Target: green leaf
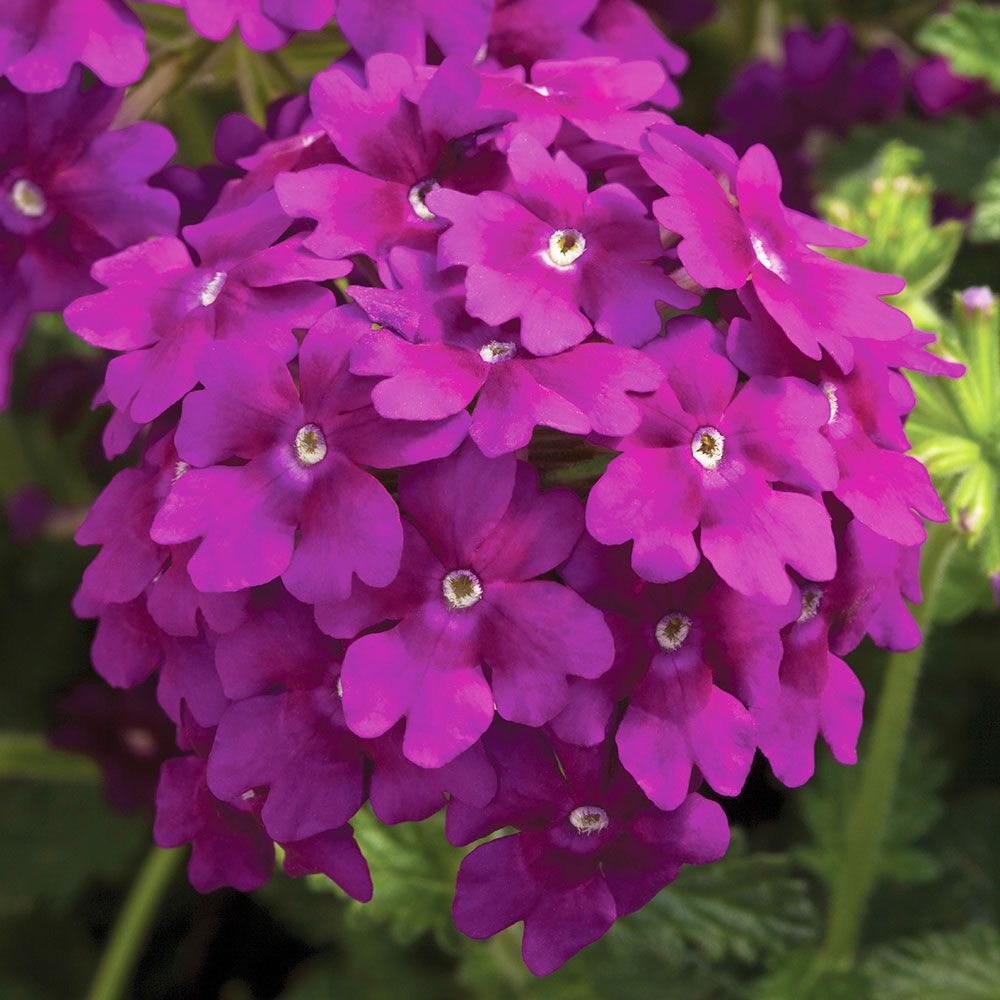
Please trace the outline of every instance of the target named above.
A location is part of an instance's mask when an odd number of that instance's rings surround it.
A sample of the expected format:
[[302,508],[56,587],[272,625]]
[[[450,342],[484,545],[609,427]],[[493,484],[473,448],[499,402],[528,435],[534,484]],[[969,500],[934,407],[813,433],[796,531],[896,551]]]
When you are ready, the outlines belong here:
[[864,247],[845,251],[830,251],[831,256],[875,271],[902,275],[907,281],[907,288],[891,301],[905,309],[920,305],[941,284],[950,269],[961,243],[963,227],[958,221],[933,224],[932,186],[927,176],[918,173],[922,168],[922,153],[899,142],[890,142],[883,150],[879,158],[866,170],[842,179],[830,194],[819,200],[825,215],[835,224],[865,237],[868,241]]
[[768,974],[753,984],[746,995],[746,1000],[838,1000],[881,1000],[872,992],[868,977],[859,970],[817,972],[815,968],[815,952],[803,949],[786,956],[770,970]]
[[[934,752],[926,742],[912,740],[902,765],[902,773],[880,856],[879,876],[901,883],[920,883],[933,880],[940,871],[940,863],[918,843],[937,824],[943,813],[940,790],[947,774],[947,768],[940,755]],[[833,884],[842,865],[845,852],[845,821],[857,791],[858,770],[837,765],[831,758],[822,757],[816,775],[798,797],[804,820],[812,835],[812,844],[797,847],[792,855],[829,885]]]
[[373,901],[364,905],[351,901],[348,911],[348,920],[385,925],[398,943],[409,944],[429,934],[445,951],[458,951],[461,938],[452,921],[451,908],[457,871],[463,852],[449,845],[445,838],[443,815],[439,814],[424,822],[385,826],[366,808],[352,820],[358,842],[369,863],[374,883]]
[[655,952],[696,948],[714,963],[732,958],[747,965],[810,939],[816,931],[817,917],[806,882],[795,874],[789,856],[776,854],[747,854],[743,838],[736,834],[727,857],[711,865],[685,868],[677,880],[647,906],[622,925],[623,933],[632,936],[634,943]]
[[995,926],[980,924],[952,933],[937,933],[877,949],[865,964],[874,986],[875,994],[880,1000],[996,1000],[1000,995],[1000,931]]
[[816,182],[821,190],[828,190],[846,178],[871,170],[887,142],[898,141],[922,153],[922,170],[930,177],[934,191],[948,195],[958,202],[972,203],[980,187],[993,170],[1000,148],[1000,110],[993,110],[978,116],[951,115],[935,120],[902,117],[879,125],[862,125],[828,148],[816,172]]
[[958,75],[970,78],[986,78],[995,90],[1000,90],[1000,63],[997,58],[1000,47],[1000,7],[961,0],[948,11],[930,20],[917,35],[917,44],[948,59],[954,72]]
[[38,902],[58,910],[67,906],[83,886],[96,879],[116,877],[131,868],[149,835],[144,822],[136,818],[127,819],[112,813],[103,800],[98,785],[38,783],[5,780],[0,786],[4,804],[0,817],[0,915],[14,915],[27,912]]
[[14,778],[95,783],[99,777],[99,770],[91,759],[83,755],[62,751],[49,746],[40,734],[0,731],[0,780]]
[[993,162],[989,172],[977,189],[975,196],[976,205],[973,213],[969,230],[969,239],[978,242],[993,242],[1000,241],[1000,158]]

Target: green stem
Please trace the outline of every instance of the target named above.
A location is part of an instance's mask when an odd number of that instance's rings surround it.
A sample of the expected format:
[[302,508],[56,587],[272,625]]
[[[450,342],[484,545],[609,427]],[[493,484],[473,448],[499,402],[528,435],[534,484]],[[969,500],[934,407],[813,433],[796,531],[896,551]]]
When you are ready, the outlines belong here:
[[818,971],[849,968],[854,961],[869,898],[877,878],[881,850],[899,776],[923,658],[937,600],[957,538],[950,525],[932,525],[922,554],[921,577],[923,601],[913,612],[923,633],[923,641],[917,649],[892,655],[888,658],[883,685],[860,770],[858,791],[847,819],[844,860],[831,891],[826,933],[817,962]]
[[109,938],[86,1000],[119,1000],[127,993],[144,945],[160,904],[186,854],[183,848],[166,849],[154,847],[148,856],[133,885]]

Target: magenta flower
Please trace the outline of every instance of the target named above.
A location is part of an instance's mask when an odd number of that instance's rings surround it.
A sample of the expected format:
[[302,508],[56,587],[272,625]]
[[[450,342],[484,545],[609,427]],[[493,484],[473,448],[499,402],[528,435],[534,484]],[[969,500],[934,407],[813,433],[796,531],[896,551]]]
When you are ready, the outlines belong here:
[[108,86],[123,87],[136,82],[145,72],[147,58],[142,23],[122,0],[5,0],[0,13],[0,77],[5,75],[14,86],[23,92],[40,92],[54,90],[66,84],[75,63],[82,63]]
[[399,53],[415,64],[426,61],[426,39],[444,54],[460,57],[470,63],[485,43],[493,0],[372,0],[337,0],[337,25],[351,44],[363,58],[367,58],[381,52]]
[[[627,671],[628,702],[615,737],[621,762],[656,807],[667,810],[678,808],[688,793],[695,768],[718,794],[738,795],[748,774],[756,747],[754,724],[747,709],[733,694],[775,689],[782,650],[780,631],[790,618],[783,610],[754,602],[733,591],[705,568],[672,585],[654,585],[637,578],[629,566],[627,549],[602,547],[584,536],[563,571],[566,579],[583,597],[609,614],[623,671]],[[600,703],[593,693],[574,690],[580,712]],[[617,698],[608,697],[602,710],[606,721]],[[577,682],[598,688],[605,679]]]
[[333,15],[338,0],[160,0],[173,6],[183,7],[193,28],[202,36],[217,41],[224,39],[238,26],[241,38],[250,48],[263,51],[279,48],[287,42],[295,30],[318,30],[324,27]]
[[291,215],[317,219],[317,227],[305,244],[317,253],[331,258],[363,253],[379,261],[396,245],[433,249],[442,226],[426,203],[427,194],[441,185],[487,187],[503,167],[502,158],[489,150],[477,154],[474,144],[462,140],[504,118],[502,113],[477,107],[480,85],[478,74],[455,59],[446,62],[426,81],[401,55],[385,54],[373,56],[366,65],[367,89],[363,88],[343,69],[335,67],[316,76],[309,94],[315,117],[347,164],[327,164],[279,178],[275,185],[284,208]]
[[856,744],[862,721],[863,689],[848,665],[830,651],[829,626],[844,609],[827,600],[821,587],[808,584],[801,587],[801,616],[783,634],[785,652],[781,663],[777,696],[750,708],[756,724],[760,749],[768,759],[777,778],[790,787],[801,785],[812,776],[814,769],[813,748],[818,735],[822,736],[837,761],[851,765],[857,761]]
[[721,858],[729,845],[729,829],[721,806],[696,794],[688,795],[676,812],[663,812],[652,805],[604,747],[587,750],[558,747],[558,760],[541,734],[500,725],[491,731],[488,744],[497,759],[500,783],[497,799],[484,811],[453,801],[448,810],[448,835],[452,843],[465,843],[509,825],[521,832],[483,843],[463,859],[458,876],[453,913],[458,930],[475,939],[487,938],[518,921],[524,921],[522,953],[527,967],[537,975],[546,975],[608,931],[616,920],[640,908],[677,876],[683,864],[704,864]]
[[521,343],[535,355],[554,354],[581,343],[595,328],[598,334],[620,344],[638,346],[654,338],[661,330],[657,301],[682,309],[696,305],[697,297],[677,286],[658,263],[662,253],[657,226],[647,218],[645,206],[624,187],[610,183],[588,194],[585,173],[562,152],[553,157],[531,136],[524,134],[511,141],[508,160],[516,197],[493,190],[474,196],[446,190],[434,191],[427,197],[431,210],[453,223],[439,241],[439,266],[466,265],[467,311],[494,327],[519,318]]
[[923,464],[904,453],[910,447],[900,419],[915,403],[912,391],[894,366],[953,376],[964,370],[958,365],[937,359],[910,336],[898,341],[857,340],[853,346],[854,363],[847,375],[828,360],[813,362],[794,349],[767,314],[754,303],[749,303],[753,321],[736,318],[730,328],[728,349],[735,362],[748,374],[760,373],[801,376],[820,386],[828,400],[828,414],[824,432],[836,455],[839,474],[833,493],[867,527],[905,547],[921,543],[926,536],[924,520],[944,522],[948,516]]
[[[187,396],[177,434],[178,454],[193,466],[176,480],[152,528],[152,538],[164,545],[203,538],[187,569],[200,591],[234,591],[282,577],[289,590],[303,601],[346,598],[354,573],[371,586],[386,586],[398,571],[402,541],[398,510],[385,488],[359,465],[387,468],[423,461],[452,452],[468,429],[465,415],[435,422],[384,422],[367,403],[367,385],[347,373],[348,354],[363,323],[336,309],[312,329],[301,346],[298,390],[281,356],[255,344],[231,341],[205,352],[198,375],[206,388]],[[244,459],[245,465],[222,464]]]
[[640,6],[632,0],[564,0],[557,4],[536,0],[498,0],[493,16],[487,54],[504,66],[518,64],[529,66],[539,60],[574,60],[611,56],[625,61],[656,60],[665,72],[662,84],[651,99],[669,109],[680,104],[680,95],[671,78],[684,72],[688,64],[687,53],[663,36]]
[[[191,755],[172,759],[163,766],[157,796],[157,808],[154,837],[159,846],[170,847],[190,843],[192,851],[187,872],[192,885],[202,893],[226,885],[248,892],[269,880],[274,868],[274,844],[262,828],[257,815],[259,807],[254,795],[231,804],[218,800],[209,791],[205,777],[205,762],[198,756]],[[368,901],[372,894],[371,874],[348,825],[320,833],[300,841],[282,844],[285,854],[284,866],[286,873],[294,877],[322,872],[357,900]]]
[[353,731],[364,737],[377,737],[406,717],[404,752],[411,762],[437,768],[474,744],[490,725],[496,708],[502,717],[538,727],[562,709],[568,697],[567,675],[597,677],[611,666],[614,644],[600,613],[583,602],[572,590],[552,581],[534,579],[552,570],[568,556],[582,529],[581,505],[568,490],[539,494],[533,469],[510,456],[489,460],[469,443],[450,459],[417,468],[400,478],[401,505],[419,531],[409,532],[402,573],[413,582],[389,618],[401,620],[394,629],[362,636],[347,649],[342,676],[345,718]]
[[337,688],[339,671],[334,664],[317,687],[247,698],[230,706],[221,718],[208,762],[207,778],[210,791],[222,801],[233,801],[256,789],[266,789],[260,816],[268,835],[280,842],[303,840],[318,833],[344,825],[359,809],[365,798],[364,755],[361,743],[346,727]]
[[151,239],[96,264],[92,273],[108,290],[76,300],[66,311],[66,322],[79,336],[96,346],[126,352],[109,363],[105,385],[111,402],[138,423],[155,419],[197,385],[197,368],[202,351],[216,340],[239,339],[269,346],[288,361],[298,348],[293,330],[310,326],[334,304],[332,293],[314,282],[344,276],[351,265],[317,258],[302,246],[301,236],[273,245],[289,225],[272,193],[250,205],[184,229],[184,236],[197,254],[197,264],[185,244],[174,238]]
[[667,120],[661,112],[634,109],[650,100],[663,84],[664,73],[656,63],[649,61],[624,63],[609,57],[562,61],[539,61],[532,66],[530,80],[519,66],[504,73],[484,75],[481,105],[517,113],[516,119],[504,128],[510,137],[526,131],[546,147],[552,144],[564,122],[570,123],[591,139],[638,152],[642,135],[649,126]]
[[[591,491],[587,507],[587,528],[604,545],[634,540],[632,564],[641,577],[656,582],[676,581],[695,568],[702,553],[723,580],[743,594],[782,605],[793,589],[785,564],[811,579],[830,580],[837,564],[829,518],[821,501],[807,493],[833,488],[838,480],[833,452],[822,432],[830,412],[822,391],[799,379],[758,376],[737,388],[737,370],[725,356],[722,337],[706,320],[683,318],[668,324],[667,336],[647,349],[667,371],[667,379],[644,406],[643,423],[619,445],[622,452]],[[697,368],[691,368],[690,358],[699,358]],[[697,545],[692,533],[701,526]]]
[[755,145],[737,163],[730,148],[712,144],[677,126],[657,126],[648,135],[650,154],[640,158],[641,166],[668,195],[654,204],[655,217],[667,229],[682,237],[677,252],[689,276],[704,287],[741,290],[741,295],[754,295],[795,346],[809,357],[819,359],[824,349],[845,372],[851,367],[853,337],[893,341],[904,337],[913,329],[906,314],[881,300],[902,290],[903,280],[835,261],[814,250],[812,246],[856,247],[863,241],[823,223],[790,212],[780,202],[781,180],[773,155],[763,146]]
[[61,90],[41,95],[22,94],[0,79],[0,119],[5,123],[0,139],[0,406],[6,402],[10,356],[19,344],[29,311],[60,311],[76,297],[96,289],[89,272],[94,261],[134,242],[177,229],[178,205],[172,194],[149,187],[148,180],[175,152],[171,133],[161,126],[144,122],[108,132],[122,95],[99,84],[81,92],[81,73],[75,72]]
[[351,370],[358,375],[383,377],[371,394],[376,410],[386,418],[413,420],[439,419],[462,411],[474,401],[470,435],[484,453],[493,457],[528,445],[535,426],[549,426],[570,434],[620,436],[635,429],[641,416],[632,393],[653,391],[664,375],[657,364],[635,349],[600,343],[586,343],[550,357],[534,357],[524,349],[517,332],[491,329],[464,316],[461,277],[454,269],[437,274],[433,256],[397,247],[389,257],[394,276],[404,287],[398,290],[360,288],[351,290],[376,322],[394,326],[415,344],[383,328],[364,333],[352,353]]

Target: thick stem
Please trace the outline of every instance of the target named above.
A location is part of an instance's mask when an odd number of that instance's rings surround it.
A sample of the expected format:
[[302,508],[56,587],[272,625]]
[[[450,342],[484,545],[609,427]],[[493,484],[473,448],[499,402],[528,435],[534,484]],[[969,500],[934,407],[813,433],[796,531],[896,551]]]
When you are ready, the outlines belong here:
[[127,994],[139,959],[161,902],[186,854],[183,848],[166,849],[154,847],[148,856],[133,885],[109,938],[86,1000],[119,1000]]
[[844,860],[831,891],[827,928],[817,963],[818,971],[848,968],[854,961],[870,894],[876,882],[883,841],[899,777],[922,661],[934,615],[935,605],[957,538],[949,524],[931,526],[922,556],[921,579],[923,602],[913,611],[923,633],[923,642],[916,650],[891,655],[888,660],[875,718],[860,769],[860,785],[847,821]]

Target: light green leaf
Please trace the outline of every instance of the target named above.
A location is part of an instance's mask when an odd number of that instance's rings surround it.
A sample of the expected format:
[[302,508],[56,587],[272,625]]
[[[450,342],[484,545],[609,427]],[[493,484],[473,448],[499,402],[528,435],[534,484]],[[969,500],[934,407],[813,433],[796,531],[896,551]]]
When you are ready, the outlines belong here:
[[995,926],[980,924],[958,932],[933,934],[878,949],[865,964],[878,1000],[996,1000],[1000,995],[1000,931]]
[[917,37],[919,45],[948,59],[954,72],[958,75],[970,78],[986,78],[995,90],[1000,90],[1000,61],[996,58],[1000,48],[1000,8],[992,4],[985,4],[961,0],[944,13],[932,19],[922,28]]

